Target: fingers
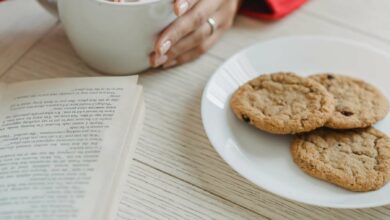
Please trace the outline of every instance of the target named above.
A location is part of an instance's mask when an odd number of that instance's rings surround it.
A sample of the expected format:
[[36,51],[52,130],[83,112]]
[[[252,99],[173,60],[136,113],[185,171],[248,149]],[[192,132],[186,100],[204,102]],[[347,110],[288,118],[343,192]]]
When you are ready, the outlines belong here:
[[174,11],[177,16],[180,16],[184,14],[189,10],[197,3],[200,1],[198,0],[176,0],[174,4]]
[[194,7],[182,16],[175,20],[167,29],[163,31],[156,43],[155,52],[160,56],[168,52],[170,48],[174,45],[181,39],[191,32],[195,30],[205,23],[210,16],[216,11],[217,11],[223,0],[199,0],[199,2],[193,6]]
[[[210,35],[212,31],[210,25],[206,21],[199,29],[192,33],[188,35],[181,40],[175,45],[172,48],[167,54],[168,58],[168,63],[176,59],[180,55],[185,53],[194,48],[199,47],[203,42],[208,40],[211,36]],[[226,19],[226,10],[222,9],[215,13],[212,17],[216,22],[215,32],[221,32],[229,28],[232,22]]]
[[177,57],[177,56],[186,52],[198,46],[203,42],[207,40],[210,37],[211,29],[209,24],[205,23],[199,29],[192,33],[188,35],[181,40],[175,45],[169,51],[166,55],[168,56],[168,60],[172,60]]
[[[163,66],[164,68],[168,68],[174,66],[190,61],[198,57],[207,51],[216,41],[226,29],[230,28],[233,22],[238,5],[234,1],[229,3],[224,4],[225,0],[213,0],[212,2],[216,3],[218,1],[222,1],[214,6],[215,11],[207,16],[203,16],[203,23],[196,27],[191,28],[187,31],[181,33],[181,38],[177,37],[175,40],[175,36],[164,43],[163,39],[172,31],[174,34],[174,30],[169,30],[170,28],[175,27],[180,29],[180,23],[177,21],[164,31],[161,36],[156,45],[160,44],[160,51],[157,51],[151,55],[151,62],[154,67]],[[205,3],[210,3],[209,0],[194,0],[195,2],[191,9],[189,9],[187,13],[178,19],[183,21],[183,18],[187,18],[187,16],[192,15],[199,9],[204,9],[205,5],[210,9],[210,4],[204,4]],[[211,26],[207,23],[207,19],[211,17],[216,21],[215,33],[210,36],[211,32]],[[196,21],[191,22],[192,27]],[[187,22],[185,19],[182,25]],[[194,16],[189,18],[194,20]],[[178,4],[179,0],[175,0]],[[207,12],[214,11],[211,10]]]
[[211,47],[220,37],[222,33],[223,32],[218,31],[200,45],[190,50],[185,53],[180,55],[174,59],[169,61],[165,64],[164,63],[163,68],[168,68],[188,62],[193,60],[197,58],[208,51]]
[[209,24],[205,23],[199,29],[185,37],[181,40],[175,45],[164,55],[159,56],[156,53],[152,54],[150,62],[155,67],[157,67],[165,63],[165,62],[173,60],[178,56],[185,53],[190,50],[196,47],[197,47],[205,41],[210,37],[211,29]]
[[168,56],[166,55],[158,56],[158,55],[154,53],[150,56],[149,61],[150,65],[155,68],[160,66],[167,62],[168,60]]

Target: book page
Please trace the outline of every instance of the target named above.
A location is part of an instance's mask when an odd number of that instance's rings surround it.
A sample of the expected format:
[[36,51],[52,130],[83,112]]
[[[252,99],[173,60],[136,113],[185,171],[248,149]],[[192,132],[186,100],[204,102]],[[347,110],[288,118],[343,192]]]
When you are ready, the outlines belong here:
[[2,101],[0,120],[0,219],[91,219],[94,212],[101,198],[112,184],[120,157],[126,132],[135,103],[136,77],[105,77],[103,78],[80,78],[34,81],[9,85]]
[[117,217],[121,215],[123,211],[122,207],[123,205],[122,201],[124,198],[124,194],[127,189],[128,174],[129,174],[133,160],[133,155],[137,145],[138,139],[142,130],[142,125],[144,120],[145,114],[145,106],[143,98],[141,98],[138,105],[138,109],[136,111],[134,118],[133,116],[132,129],[129,135],[126,139],[125,145],[130,147],[124,149],[122,156],[123,158],[120,165],[117,173],[118,177],[114,179],[118,182],[114,183],[116,187],[112,189],[111,195],[111,204],[104,217],[104,219],[113,220],[117,219]]
[[143,91],[142,86],[137,86],[138,101],[133,115],[129,124],[127,128],[126,136],[123,141],[124,146],[121,151],[119,155],[117,166],[114,178],[112,178],[112,187],[108,187],[106,191],[101,193],[100,199],[103,199],[107,201],[107,203],[99,203],[94,214],[93,219],[101,219],[108,220],[112,214],[114,210],[116,210],[121,194],[123,182],[125,181],[125,177],[127,177],[128,169],[130,168],[129,163],[133,160],[134,152],[142,126],[143,121],[144,117],[144,102],[142,92]]
[[[122,176],[119,180],[120,182],[117,187],[116,192],[111,209],[110,216],[106,219],[113,220],[129,219],[128,213],[130,213],[129,206],[127,205],[127,201],[129,197],[129,183],[132,177],[129,175],[131,170],[131,166],[134,161],[133,157],[130,152],[123,168],[125,168],[121,171]],[[140,118],[137,122],[138,126],[142,128],[142,119],[145,113],[144,106],[143,106],[139,113],[140,114],[139,118]],[[133,151],[137,143],[137,138],[133,138],[131,141],[133,145]],[[139,136],[142,130],[137,130],[134,136]]]

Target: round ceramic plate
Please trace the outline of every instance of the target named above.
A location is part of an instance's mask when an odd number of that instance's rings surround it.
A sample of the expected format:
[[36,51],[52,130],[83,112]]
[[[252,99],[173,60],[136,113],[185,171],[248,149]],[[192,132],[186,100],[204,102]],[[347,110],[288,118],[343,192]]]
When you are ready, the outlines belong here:
[[[202,102],[202,119],[207,134],[212,144],[220,155],[229,165],[243,176],[265,190],[288,199],[304,203],[320,206],[340,208],[356,208],[371,207],[390,204],[390,183],[377,191],[362,193],[351,192],[331,184],[312,177],[301,171],[293,162],[290,153],[290,143],[292,136],[273,135],[260,131],[249,125],[240,121],[234,116],[229,104],[231,96],[238,87],[258,75],[282,71],[291,71],[303,76],[315,73],[331,72],[354,76],[365,80],[377,86],[386,96],[390,98],[390,86],[386,85],[390,82],[390,56],[382,51],[360,43],[347,40],[319,37],[304,36],[283,38],[257,44],[238,53],[223,64],[210,79],[204,91]],[[390,115],[375,126],[390,136]]]

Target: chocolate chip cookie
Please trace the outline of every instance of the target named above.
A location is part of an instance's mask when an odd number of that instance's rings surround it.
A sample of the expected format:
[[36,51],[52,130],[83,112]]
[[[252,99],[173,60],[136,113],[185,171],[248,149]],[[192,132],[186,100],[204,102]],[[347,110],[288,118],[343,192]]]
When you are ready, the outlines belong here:
[[240,87],[233,95],[231,101],[231,106],[236,116],[240,119],[255,126],[260,129],[271,133],[280,134],[291,134],[310,131],[324,125],[332,114],[334,110],[333,97],[323,86],[313,80],[298,76],[292,73],[281,72],[267,75],[262,75],[248,82]]
[[331,74],[317,74],[308,78],[315,80],[325,86],[330,93],[334,96],[335,102],[335,112],[326,124],[327,127],[338,129],[365,128],[372,125],[385,117],[388,111],[389,106],[388,101],[384,95],[375,87],[361,80],[346,76]]
[[352,191],[369,191],[378,189],[388,182],[390,177],[390,138],[381,132],[371,127],[370,128],[347,130],[333,130],[326,128],[319,129],[309,133],[298,135],[292,143],[291,151],[294,162],[304,171],[310,175],[337,185]]

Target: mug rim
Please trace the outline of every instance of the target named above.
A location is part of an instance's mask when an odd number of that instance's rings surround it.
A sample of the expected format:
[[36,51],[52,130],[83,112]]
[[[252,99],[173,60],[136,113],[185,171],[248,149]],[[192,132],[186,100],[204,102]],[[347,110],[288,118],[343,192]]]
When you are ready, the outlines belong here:
[[106,0],[92,0],[99,3],[108,5],[113,6],[129,6],[142,5],[149,4],[161,1],[173,1],[171,0],[143,0],[135,2],[114,2]]

